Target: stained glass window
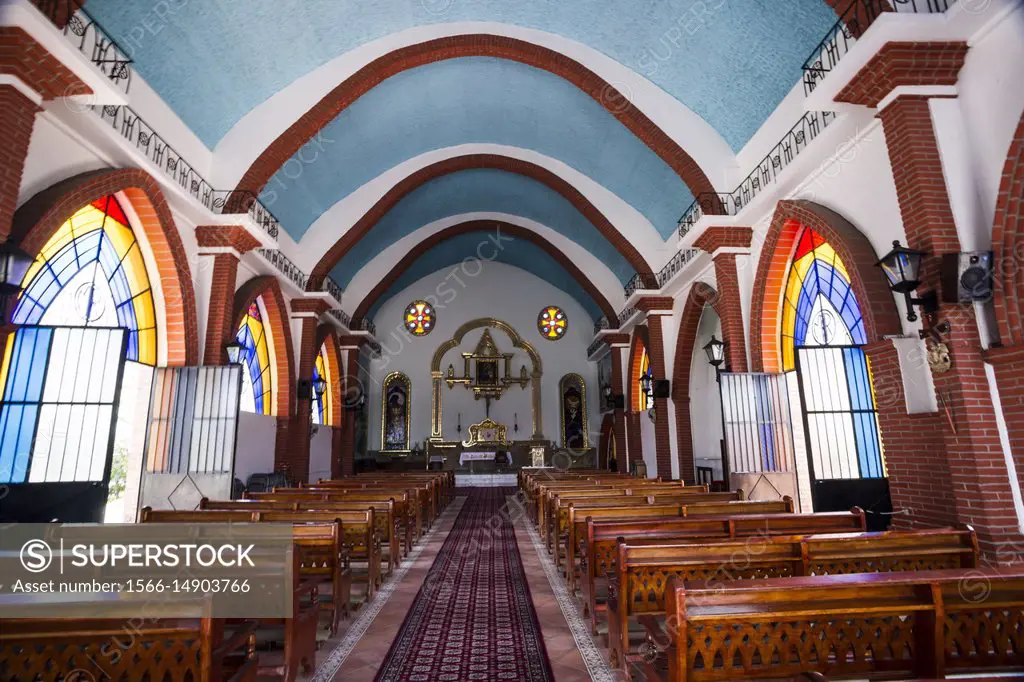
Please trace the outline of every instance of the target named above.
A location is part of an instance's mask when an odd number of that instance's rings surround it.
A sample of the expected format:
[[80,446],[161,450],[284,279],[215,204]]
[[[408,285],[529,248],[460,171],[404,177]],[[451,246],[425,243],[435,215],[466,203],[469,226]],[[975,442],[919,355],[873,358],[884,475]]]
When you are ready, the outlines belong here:
[[[327,359],[327,346],[325,342],[321,347],[314,364],[313,373],[313,384],[314,388],[311,401],[312,423],[319,425],[329,425],[332,406],[331,381]],[[325,388],[322,394],[317,395],[315,387],[322,378]]]
[[257,296],[250,305],[240,324],[235,340],[243,347],[238,357],[243,369],[243,377],[240,410],[267,415],[271,414],[272,392],[272,376],[271,372],[272,348],[267,339],[267,331],[264,321],[264,305],[261,297]]
[[795,368],[795,348],[799,346],[819,346],[862,345],[866,343],[866,334],[860,306],[852,289],[847,268],[833,248],[820,234],[806,227],[799,237],[785,291],[782,322],[782,338],[783,368],[788,371]]
[[815,480],[877,478],[885,476],[884,460],[878,433],[877,412],[867,357],[860,347],[868,341],[860,307],[846,266],[835,250],[820,234],[804,227],[799,236],[784,294],[782,325],[783,366],[785,370],[798,369],[812,474]]
[[127,359],[150,365],[156,365],[156,318],[152,290],[139,244],[124,212],[114,196],[106,196],[82,208],[60,227],[41,249],[22,282],[23,291],[13,315],[14,324],[22,325],[120,327],[128,330]]
[[416,336],[424,336],[433,330],[435,323],[435,312],[433,307],[425,301],[419,300],[412,303],[406,308],[405,315],[405,321],[406,327],[410,333]]
[[541,335],[550,340],[557,340],[563,337],[567,329],[568,322],[567,317],[561,309],[555,306],[548,306],[543,309],[538,317],[537,325]]
[[647,351],[644,349],[641,357],[639,374],[637,386],[638,404],[640,411],[645,411],[653,407],[653,402],[649,397],[644,388],[644,377],[647,377],[649,381],[653,381],[653,371]]

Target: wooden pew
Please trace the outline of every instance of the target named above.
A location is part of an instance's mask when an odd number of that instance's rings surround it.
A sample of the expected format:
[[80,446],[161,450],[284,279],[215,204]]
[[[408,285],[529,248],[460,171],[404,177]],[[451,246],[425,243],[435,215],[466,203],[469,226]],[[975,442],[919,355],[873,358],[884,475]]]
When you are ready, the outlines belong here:
[[693,586],[713,587],[733,580],[858,573],[975,568],[978,564],[978,545],[974,530],[939,529],[935,530],[829,535],[758,537],[736,540],[631,546],[619,542],[615,574],[610,583],[608,606],[608,641],[612,664],[628,669],[630,661],[630,625],[634,622],[643,623],[649,634],[660,629],[649,619],[664,613],[668,577],[675,577]]
[[586,519],[586,538],[580,543],[583,550],[580,560],[580,585],[585,616],[590,617],[592,633],[597,634],[598,614],[604,606],[598,599],[598,588],[607,586],[607,576],[615,570],[619,542],[624,540],[628,544],[660,544],[684,542],[713,538],[726,539],[791,535],[852,532],[863,532],[866,528],[865,512],[857,507],[848,512],[834,512],[811,514],[770,514],[743,516],[695,517],[668,520],[664,519],[599,522],[593,519]]
[[[32,610],[39,595],[4,595],[0,597],[7,606],[24,607],[25,618],[5,619],[0,632],[0,670],[5,671],[3,679],[56,681],[75,679],[69,676],[76,670],[91,672],[97,680],[101,669],[109,676],[102,679],[129,680],[151,679],[172,682],[256,682],[255,620],[237,627],[231,636],[225,637],[224,620],[210,617],[209,599],[186,596],[160,604],[160,615],[155,617],[148,599],[122,599],[121,595],[83,594],[54,595],[60,602],[64,618],[32,618]],[[95,617],[100,600],[103,604],[104,618]],[[131,648],[123,649],[119,643],[130,639]],[[133,649],[142,655],[134,657]]]
[[348,496],[313,493],[309,495],[301,494],[272,493],[257,493],[258,498],[250,500],[210,500],[204,497],[200,502],[200,509],[218,510],[267,511],[361,511],[372,508],[375,512],[375,523],[376,531],[382,538],[386,538],[384,556],[387,566],[387,574],[398,567],[403,547],[399,534],[399,525],[396,519],[394,498],[382,501],[352,501]]
[[[625,507],[604,507],[585,509],[578,511],[571,503],[568,510],[568,525],[569,535],[566,554],[566,573],[570,588],[575,590],[575,569],[581,542],[582,526],[592,518],[595,522],[625,520],[630,521],[643,517],[654,517],[659,514],[651,510],[662,508],[667,509],[679,507],[679,516],[686,518],[711,517],[724,518],[744,516],[759,516],[767,514],[793,514],[794,506],[793,500],[787,496],[782,500],[758,501],[692,502]],[[673,513],[662,516],[677,516]]]
[[290,491],[296,494],[303,493],[336,493],[340,492],[374,494],[389,494],[396,497],[402,493],[407,493],[416,510],[418,538],[424,529],[428,528],[439,513],[433,485],[427,482],[407,481],[380,482],[360,481],[356,479],[341,479],[314,486],[306,486],[298,489],[290,488],[275,488],[273,492],[281,492]]
[[705,590],[671,578],[665,612],[671,638],[664,664],[649,671],[673,682],[777,678],[815,672],[828,677],[867,677],[943,679],[949,674],[1024,672],[1024,628],[1013,626],[1024,609],[1024,571],[1019,567],[821,576],[733,582]]

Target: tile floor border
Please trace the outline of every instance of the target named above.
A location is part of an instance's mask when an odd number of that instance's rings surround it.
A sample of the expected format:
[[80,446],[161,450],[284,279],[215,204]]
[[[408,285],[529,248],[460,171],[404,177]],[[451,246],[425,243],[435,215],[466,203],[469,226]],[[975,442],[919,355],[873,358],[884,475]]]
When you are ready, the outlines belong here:
[[434,521],[433,528],[424,536],[395,572],[381,587],[373,599],[359,610],[354,620],[341,639],[309,680],[309,682],[330,682],[335,676],[409,571],[425,548],[442,527],[442,520],[456,517],[461,510],[467,498],[463,496],[456,496],[448,508]]
[[618,682],[590,633],[589,626],[580,613],[574,596],[570,594],[558,570],[548,556],[538,533],[530,522],[523,506],[515,496],[509,496],[507,504],[511,507],[522,511],[517,521],[526,532],[536,553],[557,602],[568,625],[589,674],[594,682]]

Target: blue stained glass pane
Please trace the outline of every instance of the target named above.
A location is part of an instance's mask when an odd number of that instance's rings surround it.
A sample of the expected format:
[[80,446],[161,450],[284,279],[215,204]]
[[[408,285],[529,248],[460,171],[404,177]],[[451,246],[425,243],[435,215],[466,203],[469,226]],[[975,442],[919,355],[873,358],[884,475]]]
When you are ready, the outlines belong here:
[[756,377],[753,384],[755,391],[755,406],[759,430],[759,438],[761,447],[762,463],[765,471],[776,470],[776,445],[774,439],[774,432],[771,426],[772,414],[769,398],[769,392],[766,377]]
[[882,471],[880,454],[878,448],[878,439],[876,418],[874,413],[857,413],[852,415],[858,449],[858,459],[863,478],[875,478],[882,477]]
[[112,275],[108,275],[110,287],[115,303],[119,304],[129,300],[132,296],[130,289],[123,267],[119,264]]
[[54,276],[62,287],[66,283],[81,269],[83,264],[80,264],[77,255],[73,242],[63,249],[54,257],[48,261],[48,265]]
[[13,350],[4,395],[5,401],[26,402],[38,402],[41,396],[46,365],[52,330],[46,329],[31,328],[20,330],[15,336],[15,346]]
[[27,469],[33,440],[38,405],[8,405],[0,408],[0,483],[23,483],[27,476]]
[[109,279],[111,275],[120,265],[120,260],[112,244],[104,232],[100,242],[98,259],[105,276]]
[[126,356],[128,360],[137,361],[138,357],[138,332],[133,330],[128,333],[128,344]]

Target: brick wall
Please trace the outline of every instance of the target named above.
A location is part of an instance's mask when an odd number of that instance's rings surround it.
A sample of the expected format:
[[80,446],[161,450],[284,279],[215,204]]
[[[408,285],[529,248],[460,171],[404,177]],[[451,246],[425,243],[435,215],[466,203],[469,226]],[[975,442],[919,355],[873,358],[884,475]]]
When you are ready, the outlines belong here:
[[18,78],[42,96],[43,100],[52,100],[61,97],[92,94],[92,90],[62,63],[52,55],[20,27],[10,26],[0,26],[0,74],[12,76]]
[[962,42],[888,42],[835,97],[835,101],[874,107],[898,86],[938,86],[955,85],[968,49],[967,44]]
[[[627,443],[626,409],[614,409],[614,436],[616,444],[616,451],[617,465],[620,471],[624,471],[629,458],[629,451]],[[623,378],[622,366],[623,354],[626,350],[621,346],[615,346],[610,349],[612,356],[612,374],[611,378],[613,393],[625,397],[626,393]]]
[[0,129],[3,133],[0,137],[0,218],[0,243],[7,241],[12,229],[12,224],[20,189],[25,160],[27,156],[36,114],[40,109],[23,94],[10,85],[0,85]]
[[204,365],[227,365],[228,359],[225,347],[236,334],[234,303],[235,286],[239,262],[237,257],[230,253],[218,253],[208,257],[213,259],[212,275],[204,353]]
[[[654,402],[655,410],[655,442],[657,469],[657,475],[667,480],[672,478],[671,459],[671,449],[669,421],[669,398],[655,398]],[[666,379],[665,362],[665,348],[661,315],[649,315],[648,320],[650,343],[649,351],[653,376],[654,379]]]

